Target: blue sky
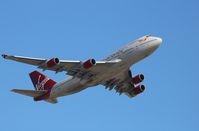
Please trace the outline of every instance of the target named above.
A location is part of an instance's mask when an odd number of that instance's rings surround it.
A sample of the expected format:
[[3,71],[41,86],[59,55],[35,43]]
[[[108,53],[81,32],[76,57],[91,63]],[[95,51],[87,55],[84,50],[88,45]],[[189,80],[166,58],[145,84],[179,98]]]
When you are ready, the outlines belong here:
[[[20,0],[16,1],[8,0],[2,1],[0,3],[0,53],[48,58],[57,57],[61,59],[85,60],[91,57],[100,60],[127,43],[144,35],[149,34],[162,37],[164,42],[159,49],[152,55],[143,61],[138,63],[132,67],[134,74],[143,73],[146,78],[144,82],[147,88],[145,93],[133,99],[130,99],[123,95],[119,96],[113,91],[109,92],[102,86],[93,87],[77,94],[65,97],[59,98],[59,104],[53,105],[43,102],[33,102],[31,98],[15,94],[10,92],[11,89],[16,88],[33,89],[33,86],[27,74],[36,69],[35,67],[1,59],[0,60],[1,65],[0,117],[0,130],[32,131],[49,130],[70,130],[74,131],[85,130],[93,130],[97,131],[106,130],[111,130],[118,131],[125,130],[144,131],[148,130],[153,131],[174,131],[178,130],[183,131],[199,131],[199,97],[198,92],[199,70],[198,72],[199,62],[198,60],[199,52],[198,36],[199,32],[199,9],[197,0],[152,0],[148,1],[140,0],[108,0],[92,1],[86,0],[82,1],[74,0],[69,1],[65,0],[56,1],[52,0]],[[57,81],[65,80],[65,74],[61,73],[56,75],[52,72],[46,70],[45,74]]]

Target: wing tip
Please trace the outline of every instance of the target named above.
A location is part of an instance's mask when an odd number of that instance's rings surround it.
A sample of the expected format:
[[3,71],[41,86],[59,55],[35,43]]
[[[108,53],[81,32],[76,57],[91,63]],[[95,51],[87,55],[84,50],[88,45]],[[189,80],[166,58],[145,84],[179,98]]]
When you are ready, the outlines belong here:
[[3,56],[1,57],[5,59],[9,56],[5,54],[4,54],[0,55]]
[[16,89],[13,89],[9,91],[13,92],[16,92],[18,90]]

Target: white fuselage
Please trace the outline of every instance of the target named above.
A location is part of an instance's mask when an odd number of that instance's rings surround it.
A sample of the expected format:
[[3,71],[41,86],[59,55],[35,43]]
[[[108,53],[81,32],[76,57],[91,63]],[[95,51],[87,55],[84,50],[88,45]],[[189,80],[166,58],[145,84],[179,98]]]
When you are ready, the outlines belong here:
[[132,65],[145,58],[151,54],[158,48],[162,41],[162,39],[158,37],[149,36],[145,36],[133,42],[131,42],[122,48],[105,59],[104,60],[108,61],[120,59],[122,61],[117,64],[112,65],[113,67],[106,69],[102,70],[93,77],[92,81],[91,81],[87,79],[81,79],[77,77],[70,76],[65,80],[57,84],[53,87],[51,91],[50,98],[54,98],[67,95],[73,94],[92,86],[95,86],[107,79],[113,77],[111,76],[119,74],[122,71],[129,69]]

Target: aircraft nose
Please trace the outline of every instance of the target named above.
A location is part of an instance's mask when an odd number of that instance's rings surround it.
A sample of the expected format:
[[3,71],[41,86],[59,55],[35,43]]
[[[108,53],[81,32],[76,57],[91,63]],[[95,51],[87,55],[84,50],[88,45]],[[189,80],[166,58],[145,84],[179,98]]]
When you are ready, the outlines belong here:
[[159,46],[162,42],[162,38],[158,37],[155,39],[157,39],[157,43]]
[[147,49],[147,52],[150,53],[154,52],[160,45],[162,42],[162,38],[158,37],[152,37],[152,39],[153,41],[149,43],[149,45]]
[[162,38],[158,37],[151,36],[150,38],[151,38],[146,47],[145,45],[145,48],[143,48],[145,52],[145,53],[147,56],[151,54],[157,49],[158,49],[162,42]]
[[154,48],[157,49],[160,45],[162,42],[162,38],[158,37],[155,37],[155,41],[156,40],[153,44]]

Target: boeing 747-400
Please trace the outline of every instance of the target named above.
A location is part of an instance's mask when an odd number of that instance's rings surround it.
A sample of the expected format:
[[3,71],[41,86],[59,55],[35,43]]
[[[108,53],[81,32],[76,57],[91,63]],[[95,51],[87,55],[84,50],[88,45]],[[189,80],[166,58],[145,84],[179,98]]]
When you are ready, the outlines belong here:
[[35,101],[39,101],[43,100],[47,102],[54,103],[58,103],[57,99],[58,97],[70,95],[81,91],[90,87],[99,85],[103,85],[110,90],[114,89],[120,94],[124,94],[131,98],[136,96],[141,93],[145,90],[145,86],[140,84],[144,79],[144,74],[138,74],[133,77],[130,68],[133,65],[142,60],[151,54],[159,47],[162,42],[162,38],[151,36],[144,36],[128,44],[101,61],[97,61],[94,59],[89,59],[83,62],[82,61],[66,60],[61,60],[58,58],[53,58],[49,60],[40,58],[25,57],[21,56],[16,56],[3,54],[2,57],[6,59],[24,63],[36,66],[44,70],[49,70],[54,71],[57,73],[62,72],[66,72],[69,77],[65,80],[58,83],[39,72],[38,71],[34,71],[29,74],[35,89],[36,90],[12,89],[13,92],[32,97]]

